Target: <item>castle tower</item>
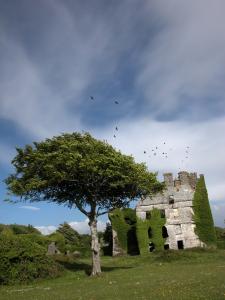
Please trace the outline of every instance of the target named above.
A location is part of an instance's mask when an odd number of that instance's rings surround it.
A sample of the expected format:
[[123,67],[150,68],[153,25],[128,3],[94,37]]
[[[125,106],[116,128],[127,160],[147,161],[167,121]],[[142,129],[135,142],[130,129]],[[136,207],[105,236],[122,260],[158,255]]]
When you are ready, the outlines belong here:
[[178,249],[198,247],[203,247],[204,244],[196,233],[196,225],[194,219],[193,200],[198,179],[196,173],[190,173],[183,171],[178,173],[178,178],[173,179],[173,175],[169,173],[164,174],[165,189],[163,193],[159,193],[151,197],[148,197],[138,203],[136,207],[136,213],[138,218],[144,221],[149,213],[154,209],[157,209],[164,212],[166,220],[165,225],[168,235],[165,241],[165,249]]

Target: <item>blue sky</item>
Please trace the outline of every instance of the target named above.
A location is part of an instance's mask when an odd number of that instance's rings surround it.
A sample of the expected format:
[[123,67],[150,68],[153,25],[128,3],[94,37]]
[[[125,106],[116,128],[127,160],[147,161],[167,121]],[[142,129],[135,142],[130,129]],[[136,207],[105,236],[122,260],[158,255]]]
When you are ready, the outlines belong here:
[[[85,231],[87,227],[86,219],[78,212],[51,204],[39,203],[32,204],[22,203],[11,205],[3,202],[7,189],[2,181],[12,170],[10,162],[15,153],[15,146],[20,146],[65,132],[88,130],[97,138],[104,139],[125,153],[134,155],[137,161],[145,161],[150,170],[159,172],[160,179],[162,173],[170,171],[175,175],[181,170],[194,171],[205,174],[211,205],[216,225],[223,226],[225,217],[225,159],[224,155],[225,141],[223,137],[225,128],[225,4],[223,0],[201,0],[197,1],[163,0],[136,1],[132,0],[95,1],[52,0],[31,0],[9,1],[0,0],[0,197],[0,223],[29,223],[47,230],[66,220],[76,228]],[[152,155],[154,146],[159,148],[156,156]],[[119,129],[114,139],[116,125]],[[98,226],[102,228],[105,218]],[[191,148],[186,156],[187,146]],[[162,153],[168,153],[167,159]],[[94,96],[94,102],[89,97]]]

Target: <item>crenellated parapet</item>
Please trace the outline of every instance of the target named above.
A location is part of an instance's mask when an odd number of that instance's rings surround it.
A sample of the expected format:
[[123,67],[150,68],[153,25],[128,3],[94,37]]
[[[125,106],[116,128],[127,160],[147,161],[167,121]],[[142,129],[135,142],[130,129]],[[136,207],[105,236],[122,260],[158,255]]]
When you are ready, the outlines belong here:
[[164,182],[167,188],[174,188],[178,189],[182,186],[190,187],[194,190],[196,186],[198,178],[197,177],[197,173],[189,173],[185,171],[182,171],[178,173],[178,178],[173,179],[173,174],[171,173],[167,173],[163,174],[164,178]]

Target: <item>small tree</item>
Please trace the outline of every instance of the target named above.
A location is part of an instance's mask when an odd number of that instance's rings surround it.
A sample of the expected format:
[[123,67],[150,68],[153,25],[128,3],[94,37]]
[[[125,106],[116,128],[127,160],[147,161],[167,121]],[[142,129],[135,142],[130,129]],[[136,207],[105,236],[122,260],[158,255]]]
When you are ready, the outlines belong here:
[[156,174],[148,172],[145,164],[141,164],[135,163],[133,157],[122,154],[107,143],[95,139],[89,134],[72,133],[59,136],[44,140],[43,142],[34,142],[33,145],[27,145],[23,148],[17,148],[17,154],[12,162],[15,168],[15,173],[9,176],[5,181],[8,187],[9,193],[20,196],[22,200],[27,200],[31,202],[38,201],[48,201],[66,205],[71,208],[78,208],[84,215],[88,217],[91,234],[92,264],[92,275],[101,274],[100,258],[99,256],[100,250],[97,232],[97,220],[99,216],[107,213],[114,208],[127,206],[131,200],[161,190],[162,186],[156,179]]

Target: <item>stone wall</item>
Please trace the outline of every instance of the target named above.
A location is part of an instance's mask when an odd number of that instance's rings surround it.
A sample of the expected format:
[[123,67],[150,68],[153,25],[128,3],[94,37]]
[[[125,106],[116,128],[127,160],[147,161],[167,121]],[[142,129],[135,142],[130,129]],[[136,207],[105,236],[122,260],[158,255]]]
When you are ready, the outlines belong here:
[[143,199],[137,204],[136,209],[137,218],[146,219],[146,212],[150,211],[155,208],[165,211],[166,221],[165,227],[166,226],[168,234],[165,244],[170,249],[201,247],[204,245],[195,233],[195,225],[193,219],[193,206],[192,202],[197,181],[197,173],[180,172],[177,179],[173,180],[173,175],[169,173],[164,174],[164,180],[166,188],[162,193]]

